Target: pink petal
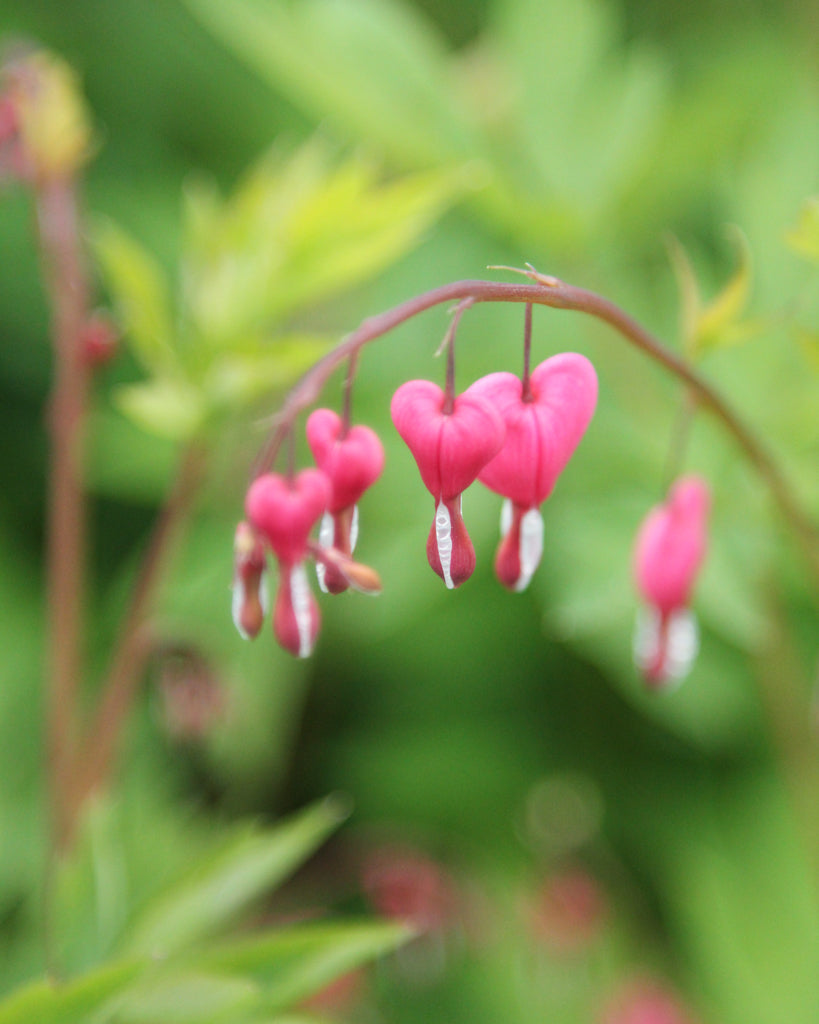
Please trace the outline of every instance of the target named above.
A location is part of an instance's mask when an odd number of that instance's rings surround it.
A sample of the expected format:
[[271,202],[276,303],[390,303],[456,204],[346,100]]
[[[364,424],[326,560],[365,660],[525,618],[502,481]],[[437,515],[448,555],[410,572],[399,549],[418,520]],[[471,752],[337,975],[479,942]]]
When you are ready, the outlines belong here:
[[331,409],[316,409],[308,418],[306,426],[307,440],[317,465],[329,478],[332,486],[332,493],[328,507],[330,512],[335,513],[355,504],[366,490],[378,479],[384,469],[384,451],[378,436],[369,427],[358,425],[351,427],[343,438],[340,437],[343,425],[339,416]]
[[707,524],[710,507],[710,493],[707,483],[699,477],[689,476],[678,479],[671,489],[667,500],[650,511],[639,530],[635,546],[634,570],[637,586],[644,599],[664,614],[689,604],[691,590],[707,550]]
[[280,565],[281,575],[274,609],[273,622],[274,633],[280,645],[297,657],[304,658],[311,654],[317,637],[320,625],[320,614],[318,606],[307,582],[307,578],[303,562],[292,565]]
[[251,485],[246,498],[246,515],[253,527],[264,535],[279,560],[291,566],[305,556],[310,531],[322,514],[330,498],[331,486],[325,474],[316,469],[308,469],[297,474],[293,480],[271,473],[260,476]]
[[441,388],[429,381],[416,380],[407,382],[398,389],[392,399],[391,410],[394,425],[415,458],[424,484],[436,500],[452,501],[473,482],[482,468],[500,449],[505,433],[503,421],[491,404],[483,398],[466,392],[455,398],[452,414],[443,413],[445,395]]
[[583,355],[565,352],[546,360],[533,371],[530,378],[532,401],[522,401],[522,381],[512,373],[500,372],[489,375],[475,382],[465,394],[487,398],[500,413],[506,425],[506,440],[498,455],[479,473],[479,480],[492,490],[525,508],[537,507],[547,498],[586,430],[594,412],[597,396],[597,378],[593,366]]

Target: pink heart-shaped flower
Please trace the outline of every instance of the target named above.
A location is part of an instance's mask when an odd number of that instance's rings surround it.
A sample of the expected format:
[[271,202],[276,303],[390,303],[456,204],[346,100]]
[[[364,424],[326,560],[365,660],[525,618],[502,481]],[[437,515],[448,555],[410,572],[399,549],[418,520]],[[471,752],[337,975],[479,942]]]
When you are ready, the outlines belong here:
[[303,559],[307,550],[309,534],[330,500],[331,485],[324,473],[317,469],[305,469],[291,480],[274,473],[263,474],[254,481],[246,495],[246,515],[252,526],[264,536],[280,562],[291,566]]
[[316,409],[308,418],[306,425],[307,440],[317,465],[327,476],[332,486],[332,492],[328,507],[329,512],[336,514],[358,502],[362,495],[380,476],[384,467],[384,449],[378,437],[369,427],[358,425],[351,427],[342,438],[343,424],[341,418],[331,409]]
[[634,558],[634,573],[638,588],[644,599],[662,613],[668,613],[689,604],[691,591],[706,552],[707,542],[707,523],[710,507],[710,491],[708,485],[702,478],[693,475],[679,478],[670,490],[667,500],[650,511],[641,525],[635,545]]
[[493,373],[476,381],[464,394],[490,401],[501,416],[506,426],[506,439],[498,454],[480,471],[478,479],[489,488],[524,509],[537,507],[547,498],[582,437],[593,415],[597,397],[597,378],[593,366],[584,356],[574,353],[563,353],[545,360],[530,375],[531,400],[524,401],[522,380],[508,372]]
[[403,384],[392,397],[391,410],[394,425],[414,456],[424,483],[436,501],[435,517],[427,543],[428,562],[449,588],[458,586],[472,575],[475,564],[474,549],[462,519],[460,496],[490,459],[500,450],[505,434],[504,424],[499,414],[487,399],[465,393],[455,398],[451,412],[444,412],[446,397],[441,388],[429,381],[415,380]]
[[424,484],[436,500],[452,501],[472,483],[486,464],[500,450],[505,434],[503,421],[491,402],[481,396],[467,392],[455,398],[452,413],[444,413],[445,395],[442,389],[432,382],[423,380],[405,382],[394,394],[391,405],[392,422],[415,458]]

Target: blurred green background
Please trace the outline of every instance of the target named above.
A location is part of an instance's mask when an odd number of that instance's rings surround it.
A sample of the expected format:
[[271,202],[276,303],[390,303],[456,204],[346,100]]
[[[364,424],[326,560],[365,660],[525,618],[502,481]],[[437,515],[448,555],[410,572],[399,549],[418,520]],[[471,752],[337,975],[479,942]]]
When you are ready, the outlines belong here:
[[[215,433],[211,475],[163,596],[160,629],[176,659],[156,658],[132,725],[118,792],[133,893],[187,858],[207,834],[246,814],[273,818],[335,789],[353,796],[354,817],[284,900],[287,905],[360,907],[367,899],[367,858],[386,848],[412,879],[419,858],[449,894],[441,927],[369,979],[336,1013],[373,1021],[597,1021],[618,988],[644,976],[680,995],[694,1021],[813,1024],[819,1013],[819,797],[810,707],[816,667],[816,604],[795,549],[760,482],[713,422],[696,420],[685,463],[714,483],[712,549],[696,595],[703,647],[690,677],[675,693],[646,694],[631,665],[631,540],[644,513],[660,496],[681,399],[678,387],[601,325],[542,307],[534,312],[535,358],[577,348],[595,361],[602,391],[596,419],[546,507],[545,558],[527,594],[507,595],[491,576],[499,503],[489,492],[467,493],[464,514],[478,553],[478,571],[462,590],[446,593],[424,559],[432,503],[389,421],[389,396],[406,378],[443,376],[433,354],[448,324],[444,310],[431,311],[373,345],[362,357],[354,413],[382,435],[388,469],[362,503],[359,556],[381,572],[385,591],[375,602],[354,594],[324,601],[318,652],[305,664],[276,649],[269,631],[245,647],[230,625],[231,542],[252,460],[282,389]],[[525,263],[608,295],[672,345],[679,345],[679,297],[666,245],[669,234],[683,242],[706,298],[718,292],[738,265],[727,224],[740,225],[752,252],[753,284],[746,316],[761,326],[741,345],[717,344],[701,366],[768,442],[807,508],[819,515],[816,278],[784,240],[819,181],[819,10],[814,3],[490,0],[306,0],[288,5],[257,0],[0,0],[0,35],[44,44],[77,68],[93,114],[98,147],[84,186],[87,209],[118,224],[176,280],[186,223],[182,193],[204,179],[225,195],[272,144],[287,155],[318,134],[333,159],[365,159],[385,177],[423,172],[454,184],[402,255],[293,314],[298,330],[339,338],[366,317],[447,280],[498,275],[486,265]],[[7,990],[43,969],[37,910],[42,857],[42,549],[46,440],[42,419],[49,383],[48,309],[39,279],[28,197],[8,187],[0,197],[0,473],[0,638],[0,981]],[[127,354],[98,379],[88,473],[94,494],[89,659],[100,670],[151,521],[171,476],[177,442],[142,432],[111,400],[117,387],[141,379],[139,359]],[[459,387],[491,369],[519,369],[522,310],[512,305],[470,310],[459,329]],[[181,684],[220,709],[201,736],[186,735],[173,695]]]

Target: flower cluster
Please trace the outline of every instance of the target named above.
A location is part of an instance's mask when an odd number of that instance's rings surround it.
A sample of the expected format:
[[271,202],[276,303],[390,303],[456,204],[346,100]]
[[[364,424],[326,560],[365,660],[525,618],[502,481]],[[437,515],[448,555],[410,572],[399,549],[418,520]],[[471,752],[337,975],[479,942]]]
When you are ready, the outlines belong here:
[[591,363],[582,355],[564,352],[541,363],[526,381],[504,371],[480,378],[446,408],[446,393],[429,381],[410,381],[401,386],[393,397],[391,409],[394,424],[416,460],[423,482],[435,500],[435,515],[427,545],[428,562],[450,588],[458,586],[472,574],[475,564],[474,550],[462,519],[461,493],[476,479],[505,499],[501,521],[502,540],[494,563],[499,580],[516,592],[525,589],[541,558],[543,525],[538,507],[545,501],[581,439],[593,415],[597,396],[597,378]]
[[[417,463],[422,481],[434,500],[434,516],[425,547],[429,564],[449,588],[458,587],[472,575],[477,558],[463,519],[462,493],[476,481],[502,497],[501,538],[495,559],[495,573],[505,587],[518,593],[527,587],[542,556],[544,527],[540,510],[589,426],[597,401],[597,377],[591,362],[577,353],[562,353],[547,359],[521,378],[507,372],[491,373],[456,395],[449,372],[445,390],[429,380],[411,380],[399,386],[391,401],[392,422]],[[273,609],[273,630],[280,645],[300,658],[312,653],[321,618],[304,566],[308,556],[315,560],[320,589],[336,595],[350,587],[374,594],[381,588],[376,572],[352,559],[358,534],[358,501],[384,470],[384,450],[371,428],[351,425],[328,408],[313,410],[306,423],[307,441],[317,466],[292,474],[263,473],[252,483],[246,496],[245,519],[236,530],[232,615],[241,634],[249,639],[260,633],[268,608],[266,569],[268,553],[278,562],[278,587]],[[635,660],[650,687],[661,688],[685,675],[698,651],[697,623],[689,607],[694,582],[705,555],[710,496],[707,484],[695,475],[678,479],[663,503],[651,510],[640,528],[634,552],[634,576],[644,604],[639,611],[634,642]],[[318,541],[310,535],[320,522]]]
[[[358,499],[383,471],[384,458],[382,445],[373,431],[360,425],[348,429],[333,411],[321,408],[312,414],[307,425],[308,442],[319,467],[306,469],[292,477],[268,472],[257,477],[248,490],[245,505],[246,520],[238,525],[234,549],[233,618],[240,633],[249,639],[259,635],[267,609],[265,577],[268,548],[278,562],[279,584],[273,612],[273,631],[280,644],[297,657],[306,657],[312,652],[320,625],[320,610],[308,583],[305,562],[309,554],[316,559],[320,586],[336,594],[351,586],[372,594],[381,588],[376,574],[369,568],[354,562],[351,557],[355,544]],[[309,541],[313,527],[324,517],[319,544]]]

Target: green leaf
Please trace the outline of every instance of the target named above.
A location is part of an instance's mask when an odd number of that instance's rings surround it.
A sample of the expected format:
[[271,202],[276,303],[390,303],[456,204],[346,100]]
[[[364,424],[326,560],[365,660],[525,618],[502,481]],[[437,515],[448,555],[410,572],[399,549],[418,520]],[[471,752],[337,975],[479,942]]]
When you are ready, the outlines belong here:
[[92,236],[93,248],[113,298],[120,320],[136,356],[146,371],[154,373],[166,372],[177,364],[173,348],[173,332],[167,284],[160,266],[148,252],[111,221],[98,221]]
[[391,952],[408,941],[414,934],[408,927],[391,922],[340,922],[295,927],[278,933],[227,945],[220,949],[208,951],[197,958],[197,966],[206,970],[251,979],[263,989],[262,1005],[267,1012],[283,1010],[320,991],[337,978],[376,958]]
[[137,961],[114,963],[94,971],[73,982],[58,986],[50,981],[41,981],[27,986],[0,1003],[0,1024],[86,1024],[90,1024],[97,1019],[106,1020],[111,1018],[107,1015],[98,1018],[94,1016],[110,1004],[114,1004],[144,969],[144,963]]
[[735,341],[748,335],[744,332],[736,333],[740,327],[740,319],[746,307],[749,295],[752,275],[752,261],[750,249],[747,240],[741,231],[734,229],[733,234],[737,249],[738,261],[737,269],[720,291],[701,311],[697,321],[694,343],[695,352],[701,353]]
[[183,381],[160,377],[144,383],[122,386],[115,391],[115,402],[123,413],[136,424],[148,432],[173,441],[186,441],[195,436],[203,427],[207,418],[208,410],[201,394],[198,390]]
[[436,164],[462,160],[474,151],[469,119],[451,100],[448,53],[430,24],[408,5],[386,0],[301,0],[297,3],[265,0],[187,0],[192,11],[247,64],[277,88],[284,89],[296,102],[322,118],[336,122],[347,133],[367,140],[404,165]]
[[399,258],[436,219],[459,187],[457,174],[423,173],[384,183],[379,183],[374,167],[356,159],[339,167],[295,214],[290,226],[290,253],[270,294],[268,312],[278,317],[321,300],[369,278]]
[[219,931],[234,920],[264,893],[274,888],[298,867],[347,816],[345,800],[331,796],[272,829],[247,831],[231,838],[196,866],[190,874],[153,900],[136,920],[124,945],[131,952],[165,955],[186,948]]
[[208,975],[194,970],[184,970],[157,977],[149,977],[117,1007],[116,1024],[204,1024],[211,1021],[244,1020],[243,1011],[254,1008],[259,999],[259,987],[251,981],[240,978]]
[[790,248],[813,263],[819,263],[819,196],[814,196],[805,201],[801,209],[796,225],[786,233],[785,240]]
[[762,318],[743,318],[750,291],[752,275],[751,253],[747,240],[740,230],[733,229],[738,255],[737,269],[716,296],[708,304],[703,303],[698,283],[691,262],[679,241],[671,237],[668,242],[668,251],[679,287],[681,303],[680,325],[684,351],[693,359],[715,349],[737,344],[758,334],[769,326],[769,320]]
[[216,408],[233,409],[252,403],[274,391],[282,391],[288,387],[326,352],[333,342],[329,339],[318,336],[292,334],[276,338],[268,343],[258,343],[251,352],[229,351],[215,359],[204,383],[204,389],[209,406]]

